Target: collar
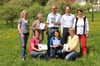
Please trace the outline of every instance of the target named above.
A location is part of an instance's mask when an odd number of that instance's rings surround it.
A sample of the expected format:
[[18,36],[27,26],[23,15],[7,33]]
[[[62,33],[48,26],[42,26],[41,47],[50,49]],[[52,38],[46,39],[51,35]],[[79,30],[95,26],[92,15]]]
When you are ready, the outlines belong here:
[[[59,38],[56,40],[60,40],[60,36]],[[52,38],[55,39],[55,37]]]
[[[57,16],[57,11],[55,15]],[[50,14],[53,15],[53,13]]]
[[71,16],[71,13],[68,14],[70,15],[66,14],[64,15],[68,16]]

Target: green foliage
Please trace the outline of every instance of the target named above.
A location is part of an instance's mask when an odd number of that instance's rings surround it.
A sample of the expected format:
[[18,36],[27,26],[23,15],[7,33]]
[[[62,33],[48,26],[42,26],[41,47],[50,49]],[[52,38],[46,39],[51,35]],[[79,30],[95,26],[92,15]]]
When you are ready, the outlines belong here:
[[43,6],[45,6],[48,1],[49,0],[33,0]]

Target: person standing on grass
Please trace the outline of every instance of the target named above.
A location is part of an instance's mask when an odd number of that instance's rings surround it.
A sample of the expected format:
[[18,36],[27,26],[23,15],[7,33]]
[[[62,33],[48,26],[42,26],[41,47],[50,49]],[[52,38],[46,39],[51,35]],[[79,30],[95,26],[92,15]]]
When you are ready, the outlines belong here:
[[50,54],[50,58],[52,58],[56,57],[57,58],[59,56],[61,56],[61,50],[63,46],[64,42],[62,38],[60,36],[60,32],[57,30],[55,30],[54,35],[55,36],[51,38],[50,43],[50,47],[51,49]]
[[[44,38],[44,32],[46,28],[45,29],[45,24],[42,20],[43,17],[42,14],[37,14],[37,17],[38,19],[34,21],[31,28],[32,28],[32,31],[39,30],[40,34],[39,39],[40,37],[41,42],[41,44]],[[43,30],[40,26],[40,24],[43,25]]]
[[89,28],[88,19],[84,16],[83,15],[83,11],[80,9],[77,10],[78,15],[74,22],[73,26],[75,29],[75,34],[78,35],[81,41],[83,51],[83,55],[87,55],[86,41],[86,39],[88,36],[89,32]]
[[29,20],[27,19],[28,13],[27,11],[23,10],[21,13],[21,17],[18,21],[18,27],[19,35],[21,43],[21,55],[23,62],[26,58],[25,56],[26,52],[26,46],[29,35]]
[[67,41],[67,39],[69,35],[69,28],[73,26],[75,16],[73,16],[75,15],[70,13],[71,7],[70,6],[66,6],[66,10],[65,8],[66,14],[63,15],[61,21],[61,34],[63,35],[64,43],[68,42]]
[[62,54],[65,55],[66,55],[65,58],[67,60],[75,60],[76,58],[77,57],[78,57],[80,53],[80,49],[79,38],[76,34],[75,36],[75,29],[71,27],[70,29],[69,27],[69,33],[70,35],[68,41],[68,48],[69,49],[65,48]]
[[48,56],[50,56],[50,45],[49,47],[50,43],[50,40],[53,35],[55,30],[59,29],[61,22],[60,24],[61,16],[58,12],[57,14],[57,7],[54,5],[53,4],[51,11],[52,9],[52,13],[49,13],[47,19],[47,29],[48,37],[48,41],[47,45],[48,43],[48,48],[47,53],[48,51]]
[[38,48],[38,44],[41,44],[41,40],[39,38],[40,33],[39,30],[35,30],[34,32],[34,36],[30,41],[30,46],[29,51],[31,56],[32,56],[34,60],[38,59],[40,57],[45,59],[48,60],[48,59],[44,51],[39,49]]

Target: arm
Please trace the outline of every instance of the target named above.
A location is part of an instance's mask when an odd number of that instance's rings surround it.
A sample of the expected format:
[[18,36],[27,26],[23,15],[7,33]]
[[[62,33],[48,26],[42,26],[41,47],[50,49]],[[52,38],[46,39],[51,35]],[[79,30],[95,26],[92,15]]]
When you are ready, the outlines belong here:
[[63,22],[63,16],[61,19],[61,33],[63,36],[63,24],[64,20]]
[[22,38],[24,38],[24,34],[22,32],[20,28],[21,26],[22,25],[18,23],[18,30],[21,35]]
[[58,46],[53,46],[53,39],[51,37],[50,42],[50,47],[52,48],[56,48]]
[[88,37],[89,32],[89,28],[88,19],[86,17],[86,37]]
[[35,29],[36,31],[36,21],[34,21],[31,28],[33,32]]
[[42,50],[37,49],[34,47],[34,43],[31,44],[33,50],[38,51],[44,51]]

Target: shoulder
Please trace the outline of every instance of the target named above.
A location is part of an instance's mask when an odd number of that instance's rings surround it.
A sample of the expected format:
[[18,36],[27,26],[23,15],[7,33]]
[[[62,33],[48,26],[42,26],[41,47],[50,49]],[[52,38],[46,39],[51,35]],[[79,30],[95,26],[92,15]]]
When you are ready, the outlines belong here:
[[71,16],[75,17],[75,15],[71,13]]
[[52,14],[53,13],[49,13],[48,16],[51,16]]
[[22,19],[21,17],[18,21],[18,22],[21,21],[22,21]]
[[61,16],[61,14],[57,12],[57,15],[60,16]]
[[51,37],[51,40],[55,39],[55,37]]
[[76,34],[74,37],[78,39],[79,39],[79,38]]

